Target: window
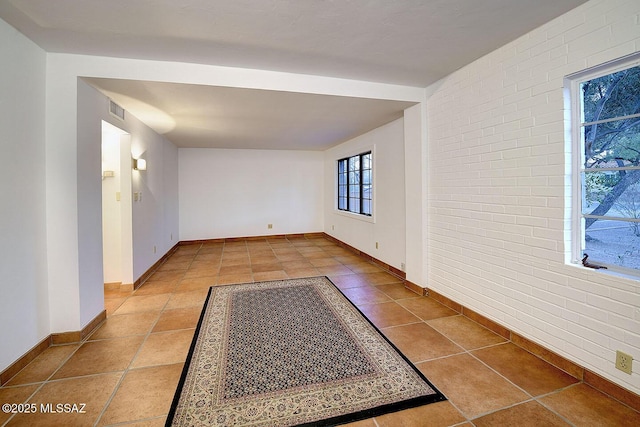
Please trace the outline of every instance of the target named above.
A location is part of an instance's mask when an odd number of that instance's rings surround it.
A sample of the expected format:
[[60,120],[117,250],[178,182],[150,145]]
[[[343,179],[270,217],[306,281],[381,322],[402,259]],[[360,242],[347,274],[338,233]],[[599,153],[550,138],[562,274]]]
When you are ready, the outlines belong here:
[[373,193],[372,180],[372,156],[371,151],[338,160],[338,196],[337,205],[339,210],[351,212],[368,216],[372,216],[372,197]]
[[587,74],[571,80],[573,136],[575,153],[574,176],[580,181],[573,181],[580,194],[574,194],[578,203],[574,207],[574,259],[579,260],[588,253],[588,263],[614,270],[626,271],[636,275],[640,275],[640,67],[637,57],[634,63],[619,64]]

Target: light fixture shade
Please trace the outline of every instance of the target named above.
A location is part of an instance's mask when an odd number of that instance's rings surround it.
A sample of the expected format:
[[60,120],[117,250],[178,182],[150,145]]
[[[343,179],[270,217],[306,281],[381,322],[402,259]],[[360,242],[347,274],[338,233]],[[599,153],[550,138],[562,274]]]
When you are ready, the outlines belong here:
[[138,159],[133,159],[133,169],[136,170],[146,170],[147,168],[145,159],[140,158]]

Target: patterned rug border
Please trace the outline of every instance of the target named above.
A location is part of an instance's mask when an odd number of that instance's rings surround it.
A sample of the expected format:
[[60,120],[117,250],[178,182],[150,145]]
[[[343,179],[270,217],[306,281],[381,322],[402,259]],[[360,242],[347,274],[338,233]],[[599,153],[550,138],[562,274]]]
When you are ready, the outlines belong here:
[[[364,410],[308,423],[299,424],[293,427],[319,427],[341,425],[416,407],[448,400],[430,381],[379,329],[327,276],[313,276],[299,279],[325,278],[362,317],[413,370],[427,385],[433,389],[434,394],[405,400],[395,403],[387,404]],[[300,280],[296,279],[284,279],[211,286],[205,299],[186,359],[164,427],[171,427],[188,373],[192,359],[205,316],[207,307],[213,290],[215,288],[274,283]]]

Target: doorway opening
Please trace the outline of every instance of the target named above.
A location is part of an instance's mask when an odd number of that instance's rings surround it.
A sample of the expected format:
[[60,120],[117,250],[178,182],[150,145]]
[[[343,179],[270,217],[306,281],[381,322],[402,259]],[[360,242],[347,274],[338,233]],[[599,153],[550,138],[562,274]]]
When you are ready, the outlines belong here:
[[121,288],[123,290],[133,290],[132,202],[131,191],[132,186],[131,155],[131,141],[130,134],[106,121],[102,121],[102,205],[103,269],[105,289]]

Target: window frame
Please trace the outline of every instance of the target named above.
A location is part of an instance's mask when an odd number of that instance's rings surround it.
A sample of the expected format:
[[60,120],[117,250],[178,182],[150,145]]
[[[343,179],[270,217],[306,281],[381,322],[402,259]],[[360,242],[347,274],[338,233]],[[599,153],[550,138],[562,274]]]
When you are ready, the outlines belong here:
[[[581,265],[586,239],[585,220],[590,214],[583,214],[584,189],[582,180],[583,172],[589,169],[584,167],[585,155],[582,138],[582,131],[585,123],[593,124],[598,122],[583,122],[582,111],[582,98],[581,83],[634,67],[640,66],[640,54],[632,54],[565,77],[565,99],[569,99],[569,105],[565,104],[565,108],[568,114],[564,116],[570,130],[567,135],[571,143],[569,149],[571,164],[571,189],[569,206],[571,214],[570,251],[570,263]],[[606,269],[596,270],[602,272],[616,272],[636,279],[640,278],[640,270],[602,262],[596,259],[591,261],[600,266],[606,267]],[[610,218],[621,221],[619,217],[603,215],[599,219]],[[610,168],[597,168],[602,171],[613,170]]]
[[[337,159],[335,163],[336,171],[335,175],[336,181],[336,185],[335,208],[338,213],[356,217],[360,219],[372,220],[374,216],[374,172],[375,174],[374,161],[375,158],[373,149],[368,149],[358,153]],[[350,160],[358,157],[360,178],[358,185],[359,193],[359,204],[357,212],[350,209],[350,200],[349,166]],[[369,164],[369,169],[370,183],[365,183],[363,179],[363,171],[368,169],[363,168],[363,157],[368,155],[370,157]],[[364,198],[364,187],[370,185],[369,198]],[[364,213],[365,200],[369,200],[369,205],[370,213]],[[341,164],[343,161],[346,165],[346,169],[341,172]],[[341,175],[345,175],[345,183],[341,184]],[[342,196],[341,187],[345,187],[346,191],[344,196]],[[341,200],[344,199],[345,208],[341,207]]]

